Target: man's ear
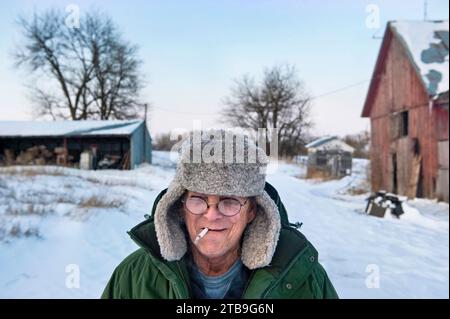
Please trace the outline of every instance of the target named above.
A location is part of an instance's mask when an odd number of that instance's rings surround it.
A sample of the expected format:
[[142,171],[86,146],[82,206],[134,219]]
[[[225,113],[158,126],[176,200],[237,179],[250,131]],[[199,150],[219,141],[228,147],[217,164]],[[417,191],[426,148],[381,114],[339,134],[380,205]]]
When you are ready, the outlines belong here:
[[251,223],[255,218],[256,217],[256,213],[254,209],[250,211],[249,212],[247,219],[247,223]]
[[250,223],[256,218],[257,206],[256,202],[253,202],[251,208],[248,210],[247,215],[247,223]]

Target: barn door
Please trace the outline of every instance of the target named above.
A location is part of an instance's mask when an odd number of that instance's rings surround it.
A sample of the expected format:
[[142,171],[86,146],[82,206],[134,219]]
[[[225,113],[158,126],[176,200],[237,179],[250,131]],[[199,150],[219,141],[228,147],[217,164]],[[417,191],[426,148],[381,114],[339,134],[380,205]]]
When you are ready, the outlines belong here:
[[412,169],[408,186],[407,195],[410,198],[414,198],[417,196],[418,190],[419,181],[421,170],[421,159],[422,161],[421,155],[417,154],[413,157],[412,165]]
[[397,155],[398,154],[394,153],[392,155],[392,193],[396,194],[398,189],[398,179],[397,160]]

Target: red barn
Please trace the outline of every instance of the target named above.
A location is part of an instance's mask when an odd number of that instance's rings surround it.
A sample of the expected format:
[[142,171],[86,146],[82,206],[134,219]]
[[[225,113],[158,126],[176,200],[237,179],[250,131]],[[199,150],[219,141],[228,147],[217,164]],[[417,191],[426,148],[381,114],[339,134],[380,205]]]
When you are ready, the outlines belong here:
[[371,177],[372,191],[383,190],[411,197],[437,198],[448,202],[449,164],[448,126],[449,72],[449,21],[391,21],[387,25],[362,113],[362,117],[371,117]]

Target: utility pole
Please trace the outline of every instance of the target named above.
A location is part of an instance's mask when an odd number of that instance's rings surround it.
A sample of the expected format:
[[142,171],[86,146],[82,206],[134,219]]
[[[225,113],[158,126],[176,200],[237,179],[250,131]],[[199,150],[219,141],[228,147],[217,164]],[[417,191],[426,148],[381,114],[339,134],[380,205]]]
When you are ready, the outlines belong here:
[[428,1],[426,0],[424,0],[424,21],[427,21],[427,9]]
[[146,139],[147,124],[146,126],[147,120],[148,104],[146,103],[144,104],[145,110],[144,121],[143,138],[143,144],[144,158],[144,162],[147,162],[146,149],[147,137]]
[[148,103],[146,103],[144,104],[145,108],[145,114],[144,121],[146,124],[147,119],[148,105]]

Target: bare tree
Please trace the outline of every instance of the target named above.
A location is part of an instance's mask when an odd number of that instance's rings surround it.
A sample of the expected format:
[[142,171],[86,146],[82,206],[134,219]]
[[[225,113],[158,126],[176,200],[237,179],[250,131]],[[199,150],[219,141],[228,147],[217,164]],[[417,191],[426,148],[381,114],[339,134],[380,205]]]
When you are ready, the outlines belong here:
[[281,156],[293,156],[299,154],[305,141],[307,131],[312,125],[309,115],[311,102],[310,96],[306,90],[303,83],[298,77],[295,67],[290,65],[278,65],[265,70],[261,83],[256,84],[253,78],[247,75],[240,79],[235,81],[229,96],[225,98],[225,108],[222,113],[223,121],[234,126],[256,130],[260,128],[279,128],[279,152]]
[[62,11],[50,10],[40,14],[34,14],[31,21],[19,16],[18,22],[25,41],[17,47],[14,56],[17,67],[25,67],[35,74],[38,81],[34,81],[30,86],[32,99],[39,108],[34,112],[39,116],[50,115],[53,119],[62,118],[75,120],[96,119],[124,119],[137,117],[139,109],[142,105],[139,100],[139,92],[144,82],[139,72],[141,62],[137,57],[137,47],[123,40],[121,35],[110,18],[103,14],[95,12],[86,14],[80,17],[79,28],[65,24],[65,15]]
[[351,146],[355,149],[355,151],[353,155],[355,158],[369,158],[370,148],[369,150],[370,144],[370,135],[368,131],[362,131],[358,133],[351,135],[347,135],[343,138],[344,142]]
[[153,146],[154,150],[169,151],[174,147],[174,145],[180,141],[180,139],[171,139],[171,133],[160,133],[155,136],[153,140]]

